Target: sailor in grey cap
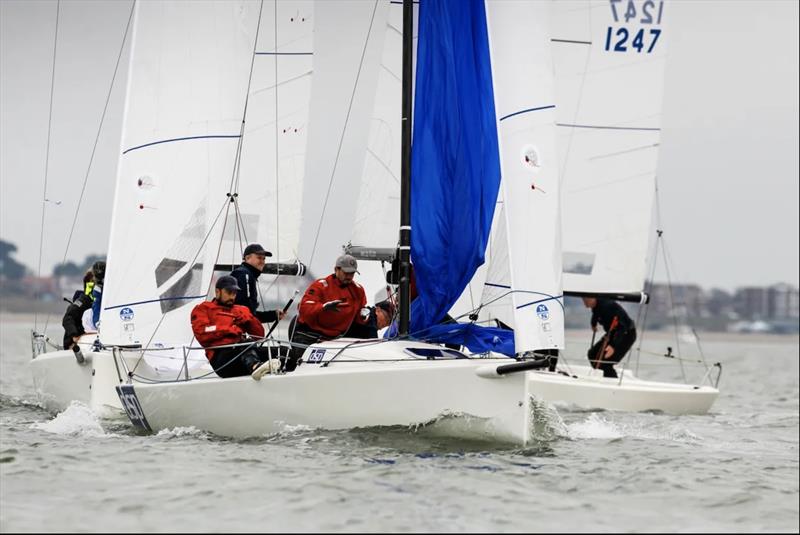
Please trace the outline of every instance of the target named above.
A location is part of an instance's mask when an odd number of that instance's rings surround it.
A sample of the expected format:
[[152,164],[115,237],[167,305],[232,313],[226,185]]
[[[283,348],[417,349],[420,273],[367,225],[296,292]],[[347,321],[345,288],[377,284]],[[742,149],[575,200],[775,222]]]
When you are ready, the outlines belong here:
[[303,347],[324,340],[329,340],[339,337],[363,337],[362,332],[369,320],[366,295],[363,287],[353,279],[358,270],[357,260],[352,255],[344,254],[335,259],[334,272],[313,282],[306,290],[298,306],[298,316],[291,340],[295,345],[290,356],[291,363],[287,363],[287,370],[291,368],[302,353]]

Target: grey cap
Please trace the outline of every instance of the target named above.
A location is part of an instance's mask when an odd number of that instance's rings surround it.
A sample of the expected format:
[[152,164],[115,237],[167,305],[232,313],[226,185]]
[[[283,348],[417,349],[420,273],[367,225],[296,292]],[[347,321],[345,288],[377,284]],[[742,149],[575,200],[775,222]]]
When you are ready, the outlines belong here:
[[337,258],[335,265],[336,268],[340,268],[346,273],[359,273],[357,270],[357,261],[352,255],[344,254]]
[[239,291],[242,289],[238,285],[237,281],[234,277],[229,275],[226,275],[219,278],[216,283],[216,288],[223,290],[232,290]]

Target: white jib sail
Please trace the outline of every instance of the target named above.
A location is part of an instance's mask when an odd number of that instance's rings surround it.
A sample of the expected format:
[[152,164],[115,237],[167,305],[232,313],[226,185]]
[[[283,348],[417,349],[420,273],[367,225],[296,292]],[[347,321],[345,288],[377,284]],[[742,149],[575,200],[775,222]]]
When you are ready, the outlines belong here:
[[234,168],[259,11],[259,2],[213,1],[137,2],[134,22],[120,157],[113,210],[100,329],[101,340],[106,344],[191,343],[192,337],[189,316],[190,308],[206,298],[220,241],[221,225],[218,217],[223,217]]
[[552,2],[554,68],[556,77],[558,140],[563,203],[564,290],[580,292],[639,292],[643,289],[651,229],[660,128],[665,59],[669,33],[665,26],[670,6],[662,0]]
[[[562,289],[560,206],[554,108],[555,100],[550,46],[548,4],[510,1],[493,1],[486,4],[490,41],[495,100],[501,161],[503,210],[505,217],[496,220],[500,225],[504,224],[507,243],[508,289],[513,310],[516,352],[540,349],[558,349],[564,347],[564,321]],[[505,285],[505,281],[490,280],[495,270],[490,266],[487,272],[486,287]]]

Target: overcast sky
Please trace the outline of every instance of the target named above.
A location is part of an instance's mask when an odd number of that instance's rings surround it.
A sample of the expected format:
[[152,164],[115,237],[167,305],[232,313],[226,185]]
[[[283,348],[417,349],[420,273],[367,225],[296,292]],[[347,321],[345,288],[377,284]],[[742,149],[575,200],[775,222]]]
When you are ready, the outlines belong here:
[[[671,280],[727,289],[784,282],[798,286],[799,171],[798,166],[798,4],[797,0],[684,1],[670,1],[670,39],[659,171],[661,218],[671,262]],[[39,262],[43,189],[45,178],[56,1],[0,0],[0,238],[18,245],[17,259],[37,271]],[[125,1],[80,1],[61,1],[55,68],[55,78],[41,269],[44,275],[62,260],[131,4]],[[77,221],[67,260],[82,260],[88,254],[107,251],[122,105],[122,84],[114,90]]]

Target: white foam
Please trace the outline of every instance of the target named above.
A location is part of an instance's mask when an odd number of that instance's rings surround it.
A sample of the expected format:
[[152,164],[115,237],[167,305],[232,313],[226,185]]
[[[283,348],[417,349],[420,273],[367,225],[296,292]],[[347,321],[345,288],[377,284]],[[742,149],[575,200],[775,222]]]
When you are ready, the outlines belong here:
[[694,443],[702,441],[702,438],[696,435],[686,428],[675,426],[665,430],[654,428],[644,428],[641,423],[635,424],[621,424],[610,421],[599,414],[593,413],[586,420],[567,425],[567,437],[574,439],[604,439],[633,438],[646,440],[679,442],[684,443]]
[[625,437],[625,432],[616,424],[609,421],[597,414],[591,414],[587,419],[581,422],[566,425],[567,431],[567,437],[575,439],[613,439]]
[[51,420],[44,422],[37,422],[30,425],[31,429],[38,429],[55,434],[91,437],[108,437],[116,435],[106,433],[102,428],[99,417],[86,405],[77,401],[73,401],[67,409],[57,415]]
[[169,439],[174,438],[186,437],[187,436],[200,437],[207,436],[207,433],[193,426],[189,426],[187,427],[178,427],[163,429],[157,432],[156,437]]

